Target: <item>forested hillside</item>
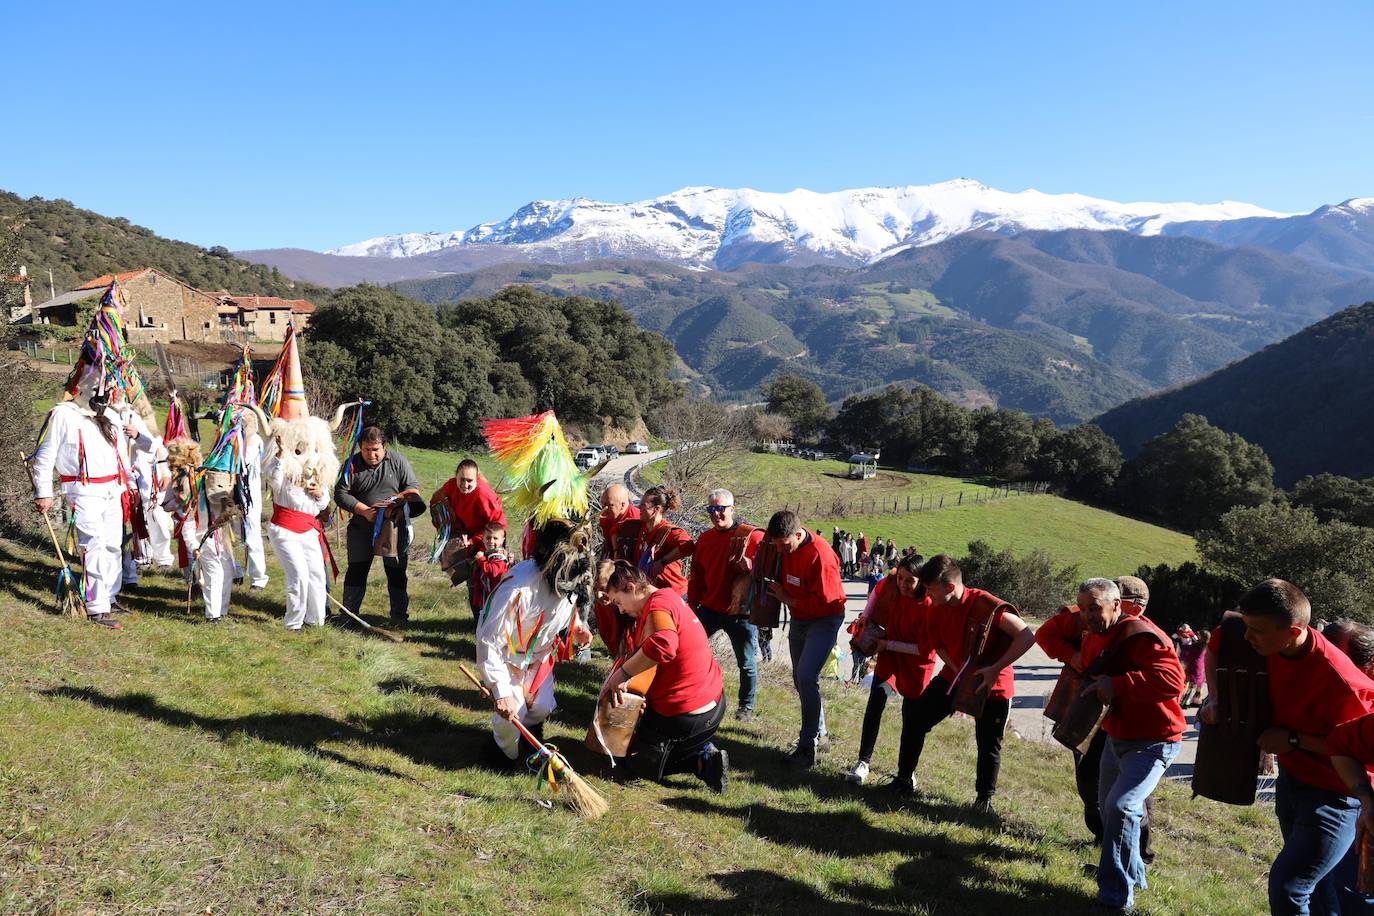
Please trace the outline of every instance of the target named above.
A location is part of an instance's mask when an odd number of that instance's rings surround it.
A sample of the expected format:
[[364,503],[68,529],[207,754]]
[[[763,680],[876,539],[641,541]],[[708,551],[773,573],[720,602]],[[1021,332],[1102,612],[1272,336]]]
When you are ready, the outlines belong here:
[[1374,311],[1374,301],[1346,309],[1227,368],[1181,388],[1133,401],[1103,414],[1096,422],[1119,442],[1127,456],[1136,453],[1145,442],[1173,426],[1185,413],[1203,415],[1213,424],[1263,447],[1274,465],[1277,482],[1288,487],[1301,477],[1327,472],[1357,479],[1374,476]]
[[67,200],[27,199],[0,190],[0,224],[18,228],[18,259],[33,279],[33,298],[40,303],[48,298],[48,270],[58,295],[102,274],[154,266],[204,291],[222,290],[241,295],[271,295],[289,298],[316,297],[325,292],[322,288],[296,282],[272,268],[239,259],[222,247],[208,248],[164,238],[121,217],[109,217],[77,207]]

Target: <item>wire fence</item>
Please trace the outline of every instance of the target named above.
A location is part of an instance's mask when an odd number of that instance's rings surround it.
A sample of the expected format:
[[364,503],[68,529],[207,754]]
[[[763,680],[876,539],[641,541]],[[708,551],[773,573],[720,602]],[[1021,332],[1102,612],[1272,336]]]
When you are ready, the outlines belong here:
[[966,505],[979,505],[1023,495],[1043,494],[1049,491],[1049,483],[1040,481],[1005,482],[992,486],[973,486],[968,489],[935,494],[903,494],[891,496],[836,497],[828,501],[822,499],[797,497],[794,501],[786,501],[781,508],[788,509],[809,518],[845,518],[855,516],[904,514],[931,511]]

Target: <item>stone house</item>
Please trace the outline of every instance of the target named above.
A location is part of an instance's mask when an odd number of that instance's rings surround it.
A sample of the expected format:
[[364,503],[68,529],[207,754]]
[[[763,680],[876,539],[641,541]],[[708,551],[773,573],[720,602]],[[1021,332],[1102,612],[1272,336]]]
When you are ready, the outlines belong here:
[[112,275],[104,275],[88,281],[67,293],[33,307],[35,324],[72,325],[89,300],[98,298],[115,278],[123,289],[126,306],[125,325],[131,344],[142,344],[179,340],[212,341],[221,339],[218,316],[219,300],[153,267]]
[[313,304],[303,299],[291,300],[267,296],[225,296],[221,301],[219,315],[222,326],[230,326],[254,339],[272,341],[284,341],[287,322],[293,323],[298,332],[306,327],[315,308]]

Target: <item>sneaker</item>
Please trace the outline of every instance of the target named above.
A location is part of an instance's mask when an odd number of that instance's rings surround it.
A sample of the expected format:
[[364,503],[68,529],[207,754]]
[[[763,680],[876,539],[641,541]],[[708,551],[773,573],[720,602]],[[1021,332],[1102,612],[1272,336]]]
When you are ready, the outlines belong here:
[[222,622],[223,617],[211,617],[207,616],[205,619],[207,623],[214,624],[218,624]]
[[748,722],[752,721],[754,717],[754,713],[751,707],[745,706],[739,706],[735,713],[735,720],[742,722]]
[[729,763],[727,752],[709,744],[703,752],[704,758],[700,777],[712,791],[718,794],[723,793],[727,787]]
[[815,765],[815,757],[814,753],[808,753],[800,749],[798,749],[789,754],[785,759],[786,765],[794,769],[812,769]]
[[846,781],[852,784],[861,785],[865,784],[870,772],[870,765],[868,761],[863,760],[859,760],[854,766],[852,770],[846,775]]
[[907,777],[895,776],[887,783],[882,787],[882,791],[903,798],[910,797],[915,794],[914,773]]
[[110,603],[111,613],[119,615],[126,615],[130,613],[129,610],[116,600],[112,600]]
[[91,615],[88,619],[93,623],[111,629],[122,629],[121,624],[113,618],[112,614],[104,614],[102,615]]
[[990,792],[978,795],[972,807],[974,812],[981,814],[989,814],[993,813],[993,796]]

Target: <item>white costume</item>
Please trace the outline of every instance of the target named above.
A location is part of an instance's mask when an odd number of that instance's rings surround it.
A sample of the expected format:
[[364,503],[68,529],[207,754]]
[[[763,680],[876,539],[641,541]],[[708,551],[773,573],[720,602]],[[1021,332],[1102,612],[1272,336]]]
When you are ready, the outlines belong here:
[[[109,406],[107,412],[119,427],[133,426],[139,435],[133,440],[123,437],[120,458],[129,475],[130,486],[145,509],[150,505],[145,499],[145,495],[151,495],[151,482],[145,484],[139,469],[140,456],[151,455],[160,445],[160,438],[150,431],[140,414],[126,402]],[[143,556],[142,550],[134,542],[132,528],[123,535],[121,585],[136,585],[138,581],[138,565],[136,554]]]
[[197,496],[186,502],[174,484],[169,490],[164,506],[173,513],[174,527],[183,544],[188,564],[192,565],[201,587],[206,619],[214,620],[228,615],[235,569],[235,565],[228,526],[220,526],[211,537],[205,537],[210,527],[209,512]]
[[[283,624],[290,630],[299,630],[303,624],[322,626],[325,620],[328,579],[324,550],[317,530],[296,531],[277,523],[275,519],[268,527],[269,538],[283,570],[287,605]],[[264,470],[275,507],[315,516],[326,509],[330,504],[329,490],[323,490],[320,497],[310,496],[304,488],[288,480],[283,462],[275,455],[267,459]]]
[[172,517],[162,505],[163,494],[157,484],[159,475],[165,476],[167,453],[160,436],[153,435],[151,448],[143,448],[136,442],[134,460],[134,476],[143,505],[148,536],[141,546],[141,553],[149,564],[162,567],[175,566],[175,559],[171,550],[172,540]]
[[122,494],[126,487],[127,471],[120,463],[120,451],[126,447],[124,431],[115,425],[115,446],[109,443],[92,413],[67,400],[50,409],[46,432],[32,459],[32,474],[37,497],[46,498],[53,496],[52,477],[54,470],[60,475],[62,493],[72,510],[85,579],[87,612],[93,616],[109,614],[111,602],[121,583],[121,547],[123,531]]
[[[552,589],[533,559],[522,561],[511,568],[487,601],[476,634],[477,663],[481,677],[496,698],[517,697],[520,701],[519,718],[526,727],[541,724],[556,707],[553,672],[544,665],[555,649],[559,634],[572,624],[575,609],[572,603]],[[498,714],[493,714],[492,724],[495,741],[508,758],[514,760],[518,755],[519,733],[511,723]]]
[[242,457],[242,479],[251,501],[243,522],[243,533],[246,550],[246,574],[252,586],[256,588],[264,587],[269,581],[263,544],[262,529],[263,488],[262,484],[264,445],[260,435],[255,434],[247,439]]

